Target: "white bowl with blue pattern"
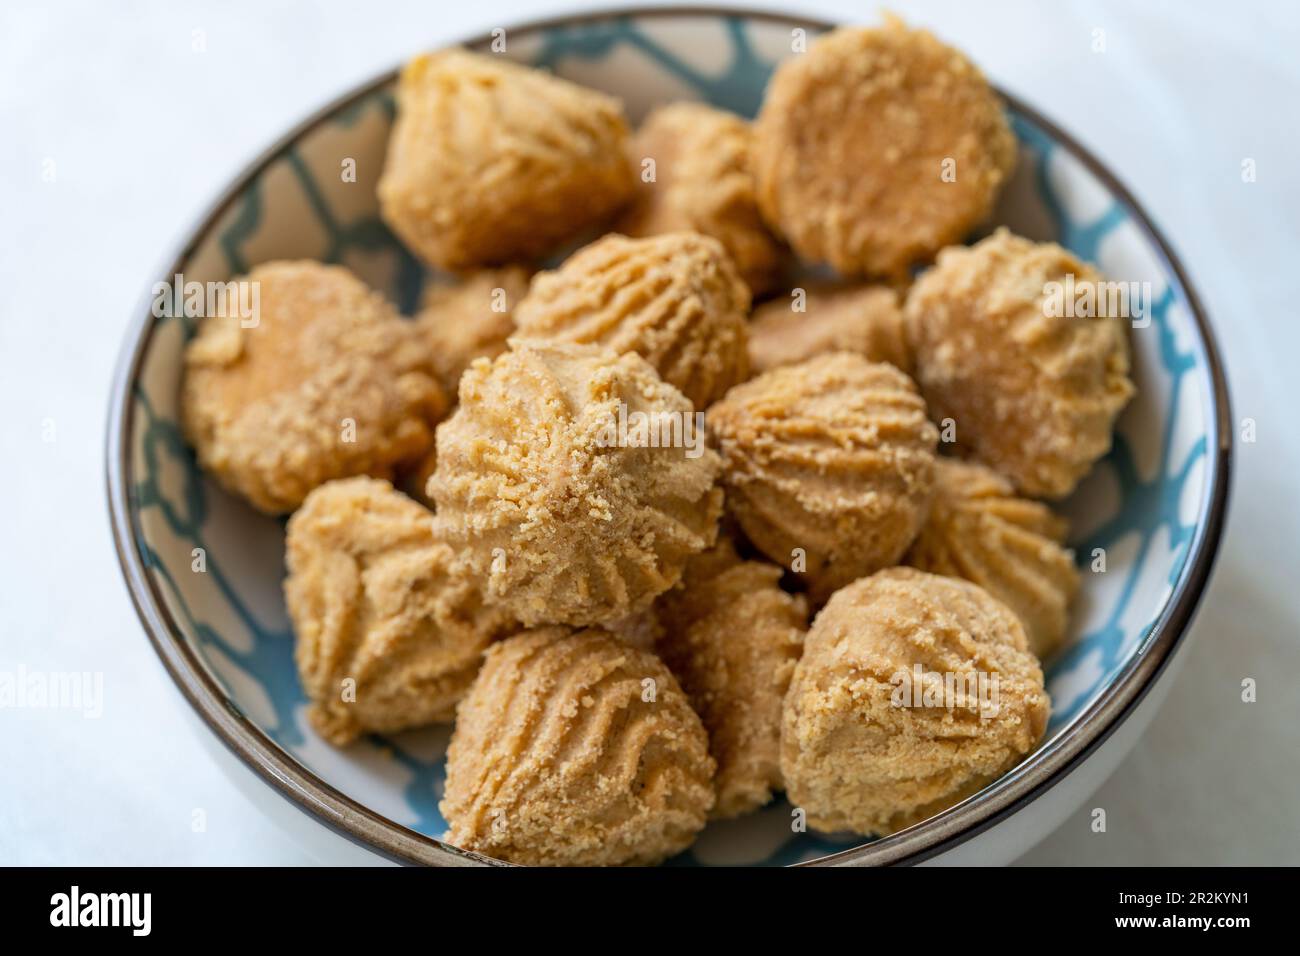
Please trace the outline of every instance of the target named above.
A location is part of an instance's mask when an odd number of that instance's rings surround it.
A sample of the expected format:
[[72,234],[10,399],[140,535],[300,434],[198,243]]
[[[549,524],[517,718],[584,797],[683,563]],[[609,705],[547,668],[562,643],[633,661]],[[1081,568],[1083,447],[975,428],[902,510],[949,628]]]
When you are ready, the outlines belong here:
[[[782,800],[743,820],[711,825],[677,864],[897,863],[931,859],[1002,863],[1034,843],[1078,805],[1131,746],[1161,695],[1147,693],[1167,677],[1209,573],[1224,522],[1231,443],[1227,394],[1212,335],[1175,258],[1136,203],[1096,160],[1035,112],[1007,98],[1022,157],[994,220],[1034,239],[1055,239],[1114,278],[1152,283],[1152,322],[1132,334],[1138,396],[1119,421],[1114,448],[1066,504],[1084,581],[1068,644],[1046,667],[1054,714],[1043,745],[1012,773],[954,808],[883,841],[792,833],[790,807]],[[182,354],[195,320],[153,317],[146,302],[122,358],[110,417],[108,461],[110,506],[123,568],[146,630],[171,674],[204,724],[261,782],[253,789],[279,805],[272,788],[347,838],[396,860],[445,864],[478,861],[436,841],[446,827],[438,811],[448,728],[367,739],[344,751],[330,747],[311,731],[293,661],[293,639],[282,596],[284,523],[255,513],[201,473],[176,424]],[[230,187],[156,279],[225,280],[271,258],[310,258],[343,263],[411,312],[426,276],[378,219],[375,188],[394,112],[391,73],[322,110],[273,146]],[[752,117],[774,65],[791,54],[793,30],[819,33],[829,25],[779,15],[678,11],[597,15],[507,29],[507,56],[621,97],[634,123],[657,103],[694,98]],[[303,827],[327,860],[339,858],[325,829]],[[355,161],[355,183],[339,175],[345,160]],[[1105,572],[1093,571],[1095,549],[1105,549]],[[195,571],[199,548],[207,567]]]

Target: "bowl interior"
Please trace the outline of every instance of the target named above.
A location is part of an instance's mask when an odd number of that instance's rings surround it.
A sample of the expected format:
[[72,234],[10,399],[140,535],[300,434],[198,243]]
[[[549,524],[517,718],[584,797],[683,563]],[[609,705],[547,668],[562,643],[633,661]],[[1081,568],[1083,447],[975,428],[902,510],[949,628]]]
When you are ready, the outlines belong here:
[[[1120,421],[1113,450],[1065,505],[1084,582],[1069,644],[1046,667],[1054,711],[1047,739],[1066,734],[1144,644],[1185,567],[1193,532],[1207,507],[1206,473],[1213,402],[1204,343],[1188,308],[1186,292],[1128,206],[1069,149],[1013,106],[1022,159],[994,220],[1034,239],[1053,239],[1099,265],[1109,278],[1149,283],[1148,324],[1131,333],[1139,393]],[[239,712],[310,772],[391,821],[436,838],[446,829],[438,810],[448,728],[366,739],[344,752],[330,747],[310,730],[293,661],[293,639],[283,600],[283,522],[261,516],[223,492],[200,472],[178,429],[177,398],[182,352],[197,319],[153,319],[130,396],[126,485],[135,547],[178,629]],[[257,168],[225,207],[195,236],[177,267],[187,281],[226,280],[267,259],[305,257],[343,263],[411,312],[426,274],[379,221],[374,193],[395,108],[390,84],[361,93],[325,116]],[[507,32],[505,55],[622,97],[633,122],[655,105],[675,99],[703,100],[752,117],[774,64],[793,53],[792,23],[775,19],[694,12],[607,18]],[[862,843],[861,838],[792,833],[790,806],[783,800],[732,824],[712,824],[679,863],[776,865],[804,861]],[[355,182],[341,174],[349,159],[356,166]]]

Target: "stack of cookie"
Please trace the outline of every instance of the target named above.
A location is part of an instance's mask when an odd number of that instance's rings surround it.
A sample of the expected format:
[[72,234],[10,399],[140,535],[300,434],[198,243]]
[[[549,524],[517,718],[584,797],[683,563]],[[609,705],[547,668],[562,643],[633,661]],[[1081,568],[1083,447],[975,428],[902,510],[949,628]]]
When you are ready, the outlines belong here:
[[656,863],[686,848],[709,820],[751,813],[782,791],[815,828],[882,835],[917,822],[981,789],[1038,746],[1050,714],[1040,661],[1064,640],[1078,581],[1063,522],[1044,501],[1065,497],[1109,447],[1114,421],[1133,393],[1125,329],[1120,317],[1062,318],[1045,303],[1050,283],[1101,279],[1065,250],[998,231],[972,246],[957,245],[986,220],[1015,163],[1016,146],[999,101],[974,64],[933,37],[890,19],[883,27],[835,30],[779,67],[754,122],[693,102],[660,107],[632,134],[617,101],[535,70],[458,50],[419,57],[404,69],[379,201],[385,221],[437,275],[412,322],[342,268],[307,262],[266,263],[246,277],[261,286],[261,322],[206,319],[185,356],[184,425],[201,463],[224,486],[268,514],[288,514],[286,595],[313,726],[332,743],[454,719],[442,808],[453,844],[504,860],[547,865]]

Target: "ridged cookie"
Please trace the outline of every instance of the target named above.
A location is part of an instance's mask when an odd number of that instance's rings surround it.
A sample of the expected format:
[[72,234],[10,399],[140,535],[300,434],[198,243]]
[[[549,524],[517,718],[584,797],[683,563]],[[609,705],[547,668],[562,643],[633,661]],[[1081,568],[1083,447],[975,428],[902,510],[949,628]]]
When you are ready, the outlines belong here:
[[836,352],[772,370],[733,389],[707,412],[708,425],[722,457],[727,506],[748,538],[769,558],[802,574],[816,599],[823,600],[836,588],[899,561],[924,522],[932,496],[936,430],[926,417],[924,403],[908,377],[893,366],[871,362],[854,353]]
[[[720,461],[695,430],[693,409],[677,390],[662,382],[649,364],[632,352],[619,356],[595,346],[556,344],[514,339],[510,350],[492,362],[477,360],[462,377],[458,410],[437,430],[437,466],[427,490],[436,503],[436,526],[494,600],[528,625],[613,623],[644,610],[679,579],[687,558],[715,542],[722,492],[714,486]],[[670,444],[673,436],[693,438],[693,447]],[[665,422],[691,429],[691,433],[659,429]]]
[[653,654],[633,647],[598,628],[572,632],[562,628],[548,628],[519,635],[492,646],[473,688],[461,705],[447,757],[446,785],[440,809],[450,826],[445,839],[459,847],[518,864],[561,866],[654,864],[687,848],[703,826],[713,801],[713,766],[704,729],[672,675]]

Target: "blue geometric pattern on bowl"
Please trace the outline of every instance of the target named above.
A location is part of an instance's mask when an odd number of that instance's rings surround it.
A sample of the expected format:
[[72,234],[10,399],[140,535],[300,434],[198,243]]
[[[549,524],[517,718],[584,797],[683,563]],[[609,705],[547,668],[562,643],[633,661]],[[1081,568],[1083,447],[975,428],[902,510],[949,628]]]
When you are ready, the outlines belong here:
[[[1048,737],[1065,730],[1140,649],[1184,567],[1190,539],[1204,507],[1209,394],[1204,353],[1180,285],[1122,203],[1073,155],[1025,117],[1012,113],[1022,161],[994,219],[1031,238],[1055,239],[1115,278],[1152,283],[1151,326],[1132,332],[1138,396],[1120,421],[1114,448],[1065,506],[1085,581],[1069,644],[1046,668],[1054,709]],[[369,739],[343,752],[326,745],[308,727],[293,659],[293,638],[281,596],[283,522],[260,516],[221,491],[198,470],[176,424],[181,351],[193,330],[193,320],[159,318],[134,391],[131,504],[137,547],[185,635],[237,709],[301,763],[348,796],[399,823],[438,838],[446,827],[438,811],[448,727]],[[425,273],[379,221],[374,194],[394,109],[390,88],[352,102],[310,130],[269,162],[194,247],[182,267],[187,280],[224,280],[268,259],[306,257],[344,263],[410,312],[417,301]],[[698,14],[640,19],[624,17],[508,36],[508,55],[622,97],[634,122],[654,104],[681,98],[704,100],[752,117],[774,64],[791,53],[791,31],[777,22]],[[811,859],[861,843],[861,838],[791,833],[791,808],[780,800],[751,817],[710,827],[678,863],[779,865]],[[355,161],[356,182],[345,182],[339,172],[345,160]],[[1094,549],[1104,549],[1105,572],[1093,571]],[[207,570],[196,573],[196,549],[203,549]]]

